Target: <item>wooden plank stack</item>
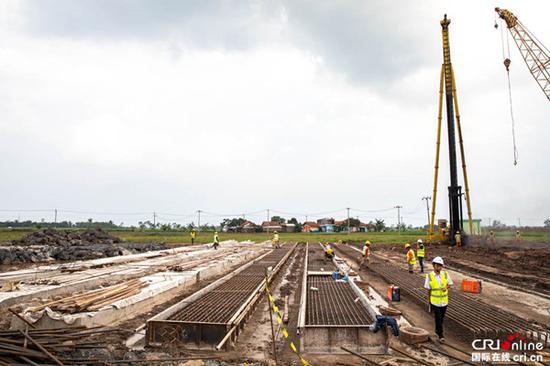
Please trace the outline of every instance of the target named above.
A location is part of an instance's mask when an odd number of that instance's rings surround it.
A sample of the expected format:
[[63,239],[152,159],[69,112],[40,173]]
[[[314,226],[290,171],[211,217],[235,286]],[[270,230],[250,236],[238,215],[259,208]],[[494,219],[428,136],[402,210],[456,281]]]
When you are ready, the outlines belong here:
[[149,284],[138,279],[132,279],[132,280],[112,286],[98,289],[55,300],[36,306],[26,309],[25,313],[30,312],[32,313],[41,311],[48,307],[55,311],[66,313],[73,313],[89,311],[97,311],[103,306],[111,304],[116,301],[138,294],[144,288]]

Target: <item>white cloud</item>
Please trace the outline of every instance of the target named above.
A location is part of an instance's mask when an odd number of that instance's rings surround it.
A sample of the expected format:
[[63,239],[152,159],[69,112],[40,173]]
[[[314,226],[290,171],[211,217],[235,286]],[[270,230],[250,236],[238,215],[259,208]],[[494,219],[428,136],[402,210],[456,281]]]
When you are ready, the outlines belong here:
[[[0,63],[0,154],[0,168],[11,173],[0,184],[5,208],[59,207],[102,212],[162,211],[191,212],[199,208],[213,212],[254,211],[269,207],[292,212],[314,212],[346,207],[373,209],[405,205],[405,222],[424,223],[425,208],[419,198],[431,193],[440,62],[440,5],[418,7],[419,15],[383,16],[378,23],[381,42],[386,42],[384,53],[366,49],[363,58],[378,58],[367,73],[389,73],[398,65],[397,74],[354,79],[358,67],[341,61],[353,57],[353,44],[319,46],[328,29],[315,33],[319,23],[339,27],[338,20],[328,21],[323,11],[317,12],[314,27],[298,24],[292,6],[265,8],[263,3],[230,22],[230,29],[242,23],[250,25],[249,32],[259,31],[247,47],[224,47],[223,37],[214,41],[211,35],[202,47],[200,35],[193,32],[180,42],[172,33],[156,29],[155,37],[130,37],[131,27],[114,36],[63,32],[47,33],[43,22],[31,32],[23,30],[31,20],[17,3],[8,2],[2,15]],[[478,4],[458,7],[446,2],[451,19],[452,54],[457,80],[475,217],[514,220],[519,216],[539,219],[548,216],[549,148],[544,139],[550,131],[547,103],[513,48],[513,82],[520,161],[519,167],[511,166],[511,138],[504,71],[501,62],[499,38],[492,28],[492,7]],[[399,46],[404,40],[399,36],[415,25],[415,18],[422,24],[405,38],[425,53],[410,63]],[[440,215],[446,215],[447,153],[442,149],[439,195]],[[523,4],[516,13],[526,14],[523,22],[541,30],[547,24],[540,13]],[[340,19],[360,21],[362,12],[346,16],[355,6],[339,8]],[[386,215],[389,222],[395,222],[393,211],[368,215],[364,218]],[[397,21],[399,31],[386,39],[384,34],[393,30]],[[389,61],[390,68],[371,68]],[[351,51],[339,59],[334,53]],[[200,28],[215,21],[211,16]],[[349,41],[350,32],[341,39]]]

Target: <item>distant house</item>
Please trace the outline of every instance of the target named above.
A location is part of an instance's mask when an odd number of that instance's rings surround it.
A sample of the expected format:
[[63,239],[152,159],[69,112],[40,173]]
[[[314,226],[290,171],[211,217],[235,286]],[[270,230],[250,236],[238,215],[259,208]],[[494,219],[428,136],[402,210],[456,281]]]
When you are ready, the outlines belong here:
[[261,227],[258,225],[252,222],[247,220],[241,225],[240,230],[242,232],[257,232],[261,231]]
[[283,227],[282,231],[285,232],[295,232],[296,230],[296,225],[294,224],[287,223],[282,225]]
[[334,225],[335,223],[335,222],[334,218],[322,218],[317,220],[317,224],[322,225],[331,224],[329,225]]
[[361,223],[359,226],[359,231],[364,232],[375,231],[375,225],[366,223]]
[[320,230],[323,232],[335,232],[335,225],[333,224],[323,224],[321,225],[320,226]]
[[265,232],[269,231],[270,232],[277,231],[282,232],[283,227],[279,222],[273,221],[263,221],[261,225],[261,230]]
[[320,230],[320,226],[318,223],[309,221],[307,221],[302,224],[302,232],[319,232]]

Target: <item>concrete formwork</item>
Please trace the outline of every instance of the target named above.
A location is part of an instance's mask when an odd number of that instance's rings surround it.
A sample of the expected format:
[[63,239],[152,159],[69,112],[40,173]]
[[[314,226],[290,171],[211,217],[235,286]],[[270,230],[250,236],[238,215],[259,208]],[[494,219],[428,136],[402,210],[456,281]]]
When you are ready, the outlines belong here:
[[[283,252],[284,248],[268,253],[245,265],[155,316],[147,321],[145,342],[148,347],[173,347],[195,349],[217,350],[233,345],[237,337],[244,326],[244,322],[250,315],[251,311],[263,294],[265,287],[265,279],[264,274],[265,268],[270,267],[269,276],[269,282],[282,266],[295,247],[294,245],[290,250]],[[239,284],[249,283],[243,280],[246,276],[255,278],[253,289],[243,285],[239,290]],[[268,258],[276,252],[280,253],[273,260]],[[230,301],[234,295],[238,297],[237,301]],[[196,312],[201,307],[203,311]]]
[[[375,320],[376,313],[368,303],[366,296],[360,288],[351,279],[347,282],[337,282],[337,293],[333,288],[336,284],[329,273],[324,273],[317,271],[308,271],[308,256],[310,249],[309,244],[304,264],[305,266],[298,323],[298,330],[300,338],[300,351],[306,353],[347,353],[340,348],[345,347],[355,352],[367,354],[382,354],[386,352],[387,337],[385,332],[372,333],[369,329],[369,325]],[[324,275],[323,281],[327,281],[328,287],[312,287],[311,283],[323,283],[310,280]],[[313,250],[317,252],[318,248],[313,246]],[[313,254],[318,256],[318,252]]]
[[[123,321],[144,313],[150,310],[155,306],[170,300],[181,291],[192,286],[202,280],[206,280],[223,274],[235,267],[252,260],[266,251],[260,247],[256,248],[241,249],[236,252],[225,252],[221,258],[206,261],[186,271],[181,272],[163,271],[143,276],[139,280],[149,285],[142,289],[138,294],[119,300],[96,311],[71,314],[61,314],[48,309],[36,314],[23,315],[38,328],[50,328],[83,326],[90,327],[104,325],[114,325]],[[24,328],[24,324],[18,317],[12,317],[12,328],[20,329]]]

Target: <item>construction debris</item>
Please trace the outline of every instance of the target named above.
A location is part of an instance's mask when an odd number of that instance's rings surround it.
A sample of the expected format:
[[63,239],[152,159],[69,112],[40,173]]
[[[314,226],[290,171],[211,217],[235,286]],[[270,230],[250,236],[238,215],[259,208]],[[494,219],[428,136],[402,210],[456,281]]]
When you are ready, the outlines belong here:
[[[38,330],[32,329],[28,329],[24,331],[0,331],[0,365],[26,365],[45,364],[68,365],[82,364],[77,357],[79,351],[106,348],[106,345],[99,341],[90,338],[98,335],[107,333],[112,334],[122,330],[104,327],[91,329],[79,328],[66,328],[44,329]],[[93,364],[100,360],[88,359],[89,364]]]

